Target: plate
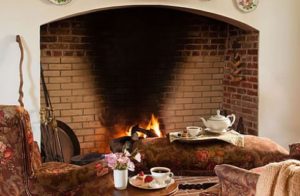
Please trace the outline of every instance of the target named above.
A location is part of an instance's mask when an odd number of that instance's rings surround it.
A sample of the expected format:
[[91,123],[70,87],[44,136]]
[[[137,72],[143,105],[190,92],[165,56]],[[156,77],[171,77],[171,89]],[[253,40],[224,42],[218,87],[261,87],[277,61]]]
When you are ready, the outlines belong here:
[[207,132],[217,134],[223,134],[227,132],[227,130],[225,129],[221,130],[223,131],[217,130],[213,130],[209,128],[207,128],[203,129]]
[[256,9],[258,5],[258,2],[260,1],[256,0],[236,0],[237,7],[242,11],[245,12],[250,12]]
[[[133,186],[137,188],[149,190],[155,190],[165,188],[174,183],[176,181],[173,179],[171,179],[170,183],[165,184],[161,185],[160,185],[157,187],[151,187],[150,188],[149,183],[144,183],[140,185],[136,185],[134,182],[134,181],[138,175],[134,176],[130,178],[129,179],[129,183]],[[144,175],[147,176],[152,176],[150,175]]]
[[64,5],[69,3],[73,0],[49,0],[50,2],[55,4],[58,5]]

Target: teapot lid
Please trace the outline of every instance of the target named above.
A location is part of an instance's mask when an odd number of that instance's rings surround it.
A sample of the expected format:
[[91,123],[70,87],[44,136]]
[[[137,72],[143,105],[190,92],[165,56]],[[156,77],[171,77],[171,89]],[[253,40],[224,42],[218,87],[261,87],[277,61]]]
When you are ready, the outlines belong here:
[[217,110],[217,115],[212,116],[208,119],[210,120],[219,121],[225,121],[227,118],[224,116],[220,114],[220,110]]

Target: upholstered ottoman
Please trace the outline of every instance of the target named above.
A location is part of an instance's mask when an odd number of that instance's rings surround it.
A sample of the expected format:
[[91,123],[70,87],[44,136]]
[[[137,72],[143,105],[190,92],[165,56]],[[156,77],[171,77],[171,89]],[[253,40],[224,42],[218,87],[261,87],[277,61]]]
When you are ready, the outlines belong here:
[[168,138],[148,138],[137,141],[134,145],[142,154],[142,161],[137,170],[142,169],[146,171],[150,168],[156,166],[163,166],[168,167],[177,175],[214,175],[214,166],[221,164],[230,164],[242,168],[249,169],[262,166],[275,161],[281,161],[288,157],[288,151],[279,145],[269,139],[250,135],[245,135],[244,140],[244,147],[240,147],[224,142],[215,140],[208,142],[192,143],[182,143],[177,141],[170,143]]

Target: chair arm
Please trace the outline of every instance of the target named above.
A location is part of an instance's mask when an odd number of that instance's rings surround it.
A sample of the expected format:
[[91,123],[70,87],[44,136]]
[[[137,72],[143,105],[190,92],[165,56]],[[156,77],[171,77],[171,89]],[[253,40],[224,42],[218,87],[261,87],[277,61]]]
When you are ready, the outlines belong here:
[[215,172],[219,178],[219,179],[222,184],[222,180],[225,180],[238,185],[246,187],[252,186],[251,187],[255,188],[259,177],[259,174],[252,172],[248,170],[236,167],[231,165],[223,164],[221,165],[217,165],[215,168]]
[[69,190],[76,186],[77,186],[88,181],[99,179],[103,176],[109,173],[110,170],[107,168],[107,164],[104,160],[100,160],[95,162],[88,164],[84,166],[79,166],[66,163],[56,162],[49,162],[45,163],[36,171],[35,175],[38,182],[44,186],[54,190],[63,191]]

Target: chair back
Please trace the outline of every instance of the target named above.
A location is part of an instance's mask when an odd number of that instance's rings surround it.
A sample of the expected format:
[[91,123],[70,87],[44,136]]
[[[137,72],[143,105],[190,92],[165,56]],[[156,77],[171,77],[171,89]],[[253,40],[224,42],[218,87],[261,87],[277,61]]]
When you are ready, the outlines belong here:
[[0,182],[0,195],[21,195],[27,192],[28,182],[29,177],[33,175],[33,168],[31,163],[36,162],[32,160],[34,158],[33,153],[34,148],[33,135],[31,129],[29,116],[27,112],[23,107],[17,106],[12,106],[2,105],[0,108]]

